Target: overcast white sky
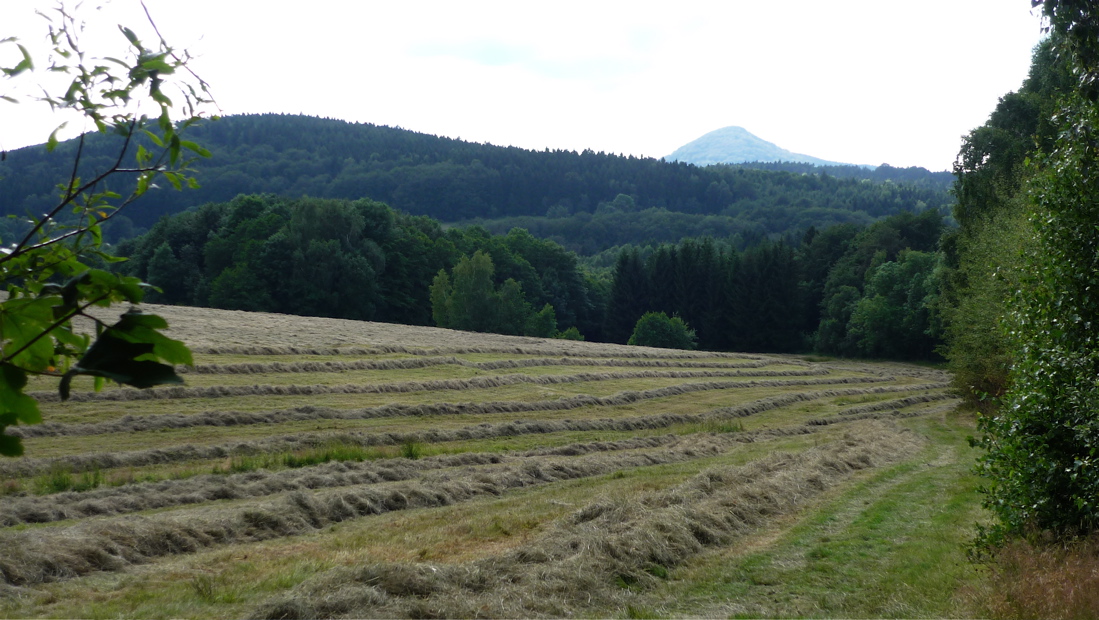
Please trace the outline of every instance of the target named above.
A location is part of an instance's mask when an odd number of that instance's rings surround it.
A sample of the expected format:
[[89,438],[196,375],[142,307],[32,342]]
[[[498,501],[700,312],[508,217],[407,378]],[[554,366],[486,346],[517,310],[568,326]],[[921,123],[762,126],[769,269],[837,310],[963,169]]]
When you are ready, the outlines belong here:
[[[494,2],[336,1],[150,0],[146,3],[168,41],[198,56],[191,66],[209,83],[223,113],[295,112],[386,125],[474,141],[536,149],[594,150],[659,158],[711,130],[734,124],[792,151],[840,162],[950,169],[963,135],[986,120],[1001,95],[1018,88],[1027,73],[1032,48],[1040,39],[1040,21],[1026,0],[672,1]],[[43,143],[59,121],[31,102],[13,106],[0,100],[0,149]],[[114,24],[142,25],[144,17],[137,0],[111,0],[103,11],[88,11],[89,41],[114,54],[126,44]],[[33,8],[50,8],[53,1],[0,0],[0,39],[13,35],[30,44],[44,39],[44,20],[33,17]],[[86,0],[85,9],[104,3]]]

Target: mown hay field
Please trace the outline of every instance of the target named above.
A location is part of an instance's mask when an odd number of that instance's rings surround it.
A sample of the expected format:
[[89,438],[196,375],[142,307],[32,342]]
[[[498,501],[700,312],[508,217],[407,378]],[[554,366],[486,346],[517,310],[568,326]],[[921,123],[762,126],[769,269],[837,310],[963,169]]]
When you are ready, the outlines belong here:
[[0,617],[375,617],[962,616],[981,577],[965,559],[965,545],[981,515],[970,470],[974,455],[965,441],[973,420],[958,411],[944,371],[917,366],[780,356],[677,351],[479,334],[395,325],[154,306],[196,353],[194,368],[181,369],[188,385],[143,391],[115,387],[95,394],[84,384],[70,402],[58,403],[48,382],[35,383],[47,422],[20,428],[27,456],[0,461]]

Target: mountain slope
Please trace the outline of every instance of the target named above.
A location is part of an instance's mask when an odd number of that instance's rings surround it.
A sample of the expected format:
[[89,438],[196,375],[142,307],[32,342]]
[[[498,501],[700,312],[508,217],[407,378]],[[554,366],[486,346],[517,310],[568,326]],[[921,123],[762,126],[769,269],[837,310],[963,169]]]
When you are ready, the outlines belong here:
[[[591,225],[604,214],[633,220],[644,211],[657,210],[663,231],[680,230],[683,216],[698,220],[683,235],[723,235],[754,230],[759,234],[773,234],[842,222],[866,222],[901,211],[947,208],[951,201],[945,182],[925,170],[889,169],[867,182],[846,175],[856,167],[803,170],[760,170],[745,166],[699,167],[685,163],[615,155],[591,151],[538,151],[467,142],[396,128],[303,116],[269,114],[232,116],[188,130],[188,138],[209,149],[214,155],[195,164],[200,189],[178,192],[166,187],[149,193],[111,224],[110,239],[126,238],[164,217],[202,204],[227,202],[239,194],[267,193],[290,197],[372,198],[413,215],[425,215],[446,222],[523,217]],[[57,181],[68,178],[77,144],[69,140],[48,154],[42,145],[10,152],[0,166],[0,215],[41,213],[55,203]],[[89,137],[84,148],[80,176],[88,179],[117,157],[118,140],[96,134]],[[16,236],[18,221],[0,217],[0,240]],[[630,242],[679,240],[645,233]],[[607,237],[590,250],[600,251],[605,243],[622,243]],[[129,191],[122,182],[109,189],[124,194]],[[715,227],[705,218],[724,218]]]
[[734,164],[750,162],[789,162],[806,163],[824,166],[843,165],[807,155],[794,153],[758,137],[739,126],[729,126],[708,133],[676,150],[665,158],[668,161],[676,161],[703,166],[714,164]]

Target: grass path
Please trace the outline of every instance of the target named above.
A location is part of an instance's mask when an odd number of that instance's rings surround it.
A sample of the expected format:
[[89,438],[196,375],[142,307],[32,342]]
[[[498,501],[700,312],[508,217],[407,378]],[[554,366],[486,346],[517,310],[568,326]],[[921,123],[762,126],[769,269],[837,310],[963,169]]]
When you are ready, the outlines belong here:
[[[972,538],[973,524],[985,518],[976,489],[978,481],[971,471],[974,455],[964,438],[974,430],[971,418],[952,412],[910,423],[933,440],[919,456],[883,470],[866,473],[857,483],[842,489],[795,518],[789,518],[734,547],[714,551],[692,565],[674,573],[669,581],[641,596],[624,613],[632,617],[737,617],[752,618],[821,617],[967,617],[970,612],[963,592],[983,579],[977,568],[967,561],[965,550]],[[623,609],[607,610],[612,615],[621,614]]]

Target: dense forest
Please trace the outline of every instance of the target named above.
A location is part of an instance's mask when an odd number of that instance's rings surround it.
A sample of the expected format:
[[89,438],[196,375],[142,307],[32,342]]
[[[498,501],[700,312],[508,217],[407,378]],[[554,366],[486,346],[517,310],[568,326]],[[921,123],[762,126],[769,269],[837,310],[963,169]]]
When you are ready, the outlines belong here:
[[570,331],[587,339],[626,343],[639,317],[651,311],[679,317],[696,330],[701,348],[758,351],[818,351],[846,355],[924,359],[935,355],[934,303],[939,261],[934,252],[944,223],[935,210],[889,216],[868,226],[841,225],[780,240],[762,239],[743,250],[711,237],[645,248],[622,248],[612,269],[591,273],[565,247],[518,228],[497,236],[479,227],[444,227],[428,217],[408,215],[375,201],[245,195],[161,220],[144,236],[119,244],[118,253],[132,258],[122,269],[162,288],[150,301],[440,326],[504,333],[551,336]]
[[[741,236],[748,241],[767,235],[843,223],[865,224],[902,211],[947,210],[952,202],[939,173],[884,166],[873,172],[841,167],[819,171],[741,166],[704,167],[590,151],[537,151],[472,143],[394,128],[301,116],[249,115],[228,117],[188,129],[188,138],[208,149],[213,156],[193,163],[201,187],[184,192],[158,191],[143,196],[142,207],[117,216],[105,232],[116,241],[146,230],[162,217],[202,204],[227,202],[241,194],[274,194],[284,196],[376,200],[413,215],[426,215],[443,222],[477,220],[493,231],[505,232],[518,224],[543,237],[553,237],[573,251],[591,254],[622,243],[675,242],[683,235]],[[48,154],[43,146],[12,151],[0,165],[0,215],[38,213],[53,201],[56,179],[66,178],[78,144],[69,140]],[[89,136],[82,155],[82,177],[112,164],[117,154],[117,140],[97,134]]]

